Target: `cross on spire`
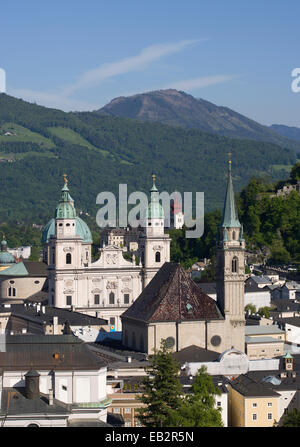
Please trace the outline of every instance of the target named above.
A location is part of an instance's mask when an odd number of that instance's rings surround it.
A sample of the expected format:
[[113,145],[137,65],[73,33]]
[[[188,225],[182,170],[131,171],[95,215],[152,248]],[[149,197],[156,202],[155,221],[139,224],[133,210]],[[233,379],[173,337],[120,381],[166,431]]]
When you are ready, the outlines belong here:
[[231,170],[231,162],[232,164],[231,158],[232,154],[229,150],[228,154],[228,158],[229,158],[228,162],[229,166],[229,170]]
[[68,183],[67,174],[63,174],[65,184],[67,185]]

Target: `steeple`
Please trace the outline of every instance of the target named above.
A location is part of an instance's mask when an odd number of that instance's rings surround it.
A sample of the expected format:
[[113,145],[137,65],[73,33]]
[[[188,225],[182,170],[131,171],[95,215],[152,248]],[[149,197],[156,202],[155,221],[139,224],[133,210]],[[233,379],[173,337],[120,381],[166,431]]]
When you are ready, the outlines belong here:
[[55,213],[55,218],[58,219],[74,219],[76,216],[76,211],[74,205],[74,201],[70,195],[69,192],[67,176],[68,175],[64,174],[64,185],[61,191],[61,198],[58,205],[57,205]]
[[149,219],[164,219],[164,211],[162,206],[159,201],[159,193],[155,183],[156,181],[156,176],[154,173],[152,176],[153,184],[152,188],[150,190],[150,201],[147,212],[146,218]]
[[[227,186],[222,220],[221,227],[225,228],[240,228],[241,226],[238,217],[237,213],[232,182],[231,165],[231,159],[229,159],[228,176]],[[231,156],[231,153],[228,154]]]

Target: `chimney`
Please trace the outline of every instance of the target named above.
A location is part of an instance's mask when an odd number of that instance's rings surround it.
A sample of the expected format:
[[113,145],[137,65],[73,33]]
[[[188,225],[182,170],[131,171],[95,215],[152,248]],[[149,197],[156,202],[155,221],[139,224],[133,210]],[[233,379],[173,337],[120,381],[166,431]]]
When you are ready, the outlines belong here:
[[53,405],[53,389],[49,389],[49,405]]
[[27,399],[39,399],[40,397],[39,382],[40,374],[36,371],[32,369],[26,374],[25,375],[25,395]]

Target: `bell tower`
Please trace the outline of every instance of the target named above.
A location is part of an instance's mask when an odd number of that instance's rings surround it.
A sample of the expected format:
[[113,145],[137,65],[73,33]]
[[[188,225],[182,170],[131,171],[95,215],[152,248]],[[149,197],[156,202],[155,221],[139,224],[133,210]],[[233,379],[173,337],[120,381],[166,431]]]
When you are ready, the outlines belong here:
[[[82,264],[82,238],[76,232],[76,212],[73,199],[70,195],[68,185],[68,181],[65,173],[64,178],[64,185],[61,191],[61,197],[56,208],[54,221],[55,229],[55,233],[49,237],[49,255],[48,259],[49,273],[49,293],[48,297],[49,303],[58,307],[68,307],[73,305],[77,305],[77,301],[76,292],[74,288],[75,283],[74,278],[76,270],[81,268]],[[72,287],[66,288],[63,285],[68,281],[73,284]]]
[[217,242],[217,300],[219,308],[228,324],[226,337],[228,345],[240,350],[244,352],[244,327],[245,323],[244,310],[244,296],[245,262],[244,258],[245,246],[245,242],[243,236],[243,228],[239,221],[236,209],[232,182],[231,163],[229,159],[228,175],[228,179],[222,221],[219,231],[219,238]]
[[140,255],[143,267],[143,289],[148,284],[165,262],[170,262],[170,242],[171,240],[168,235],[164,231],[164,211],[159,199],[159,193],[155,183],[156,181],[156,176],[152,174],[153,185],[150,191],[150,202],[146,211],[144,219],[144,230],[143,234],[140,238]]

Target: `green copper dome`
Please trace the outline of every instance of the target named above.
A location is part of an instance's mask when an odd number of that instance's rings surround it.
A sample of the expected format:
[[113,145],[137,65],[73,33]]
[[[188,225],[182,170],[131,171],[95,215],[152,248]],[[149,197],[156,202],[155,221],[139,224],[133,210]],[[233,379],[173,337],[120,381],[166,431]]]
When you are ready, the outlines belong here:
[[164,211],[162,206],[159,201],[159,193],[156,187],[155,182],[155,176],[153,176],[153,185],[150,191],[150,203],[149,203],[146,215],[147,220],[148,219],[164,219]]
[[7,242],[3,239],[1,242],[0,261],[0,265],[8,265],[16,263],[14,256],[7,251]]
[[67,184],[66,175],[64,175],[65,179],[65,184],[61,191],[61,198],[56,208],[55,214],[55,218],[53,218],[47,223],[43,229],[42,234],[42,244],[48,243],[51,236],[55,235],[55,223],[56,219],[75,219],[75,229],[76,235],[80,236],[80,237],[84,243],[92,243],[92,237],[91,232],[88,226],[80,217],[76,216],[76,211],[74,205],[74,201],[70,195],[69,190]]
[[[88,226],[80,217],[76,216],[75,219],[75,225],[76,235],[80,236],[80,237],[84,243],[92,243],[92,237],[91,232]],[[55,220],[53,217],[45,226],[42,232],[42,242],[43,244],[48,243],[51,236],[55,235]]]
[[57,205],[55,213],[55,218],[64,219],[72,219],[76,217],[76,211],[74,206],[74,202],[69,193],[68,187],[66,182],[65,184],[61,191],[61,198],[58,205]]

